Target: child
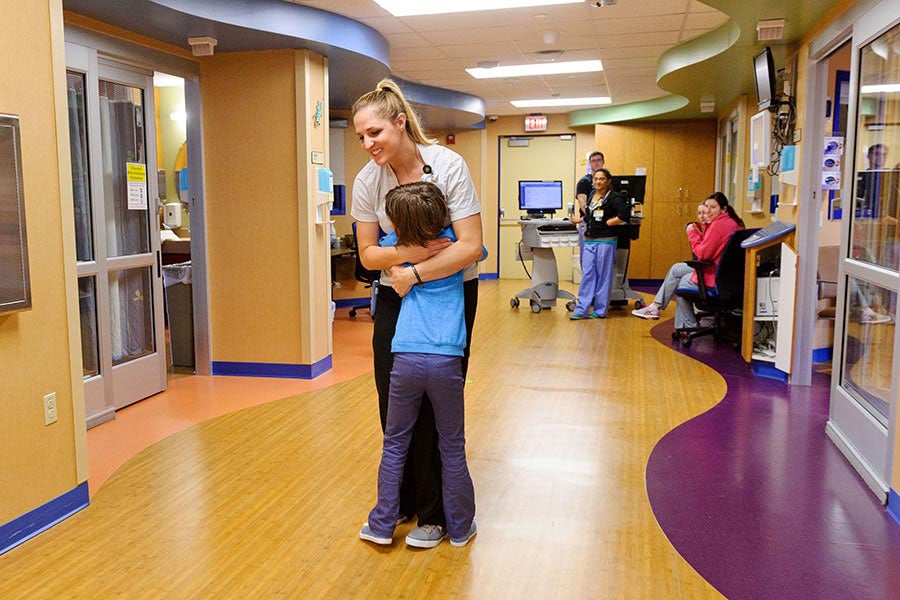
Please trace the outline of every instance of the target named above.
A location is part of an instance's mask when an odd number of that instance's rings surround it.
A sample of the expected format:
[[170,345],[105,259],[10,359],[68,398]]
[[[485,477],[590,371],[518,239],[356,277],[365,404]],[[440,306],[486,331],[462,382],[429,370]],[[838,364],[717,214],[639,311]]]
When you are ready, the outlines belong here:
[[[391,378],[387,420],[378,479],[378,501],[359,533],[361,539],[383,545],[390,545],[399,514],[399,490],[408,448],[424,392],[428,394],[434,411],[442,463],[443,502],[448,532],[452,546],[465,546],[476,533],[474,490],[465,457],[464,400],[461,360],[466,342],[463,302],[463,271],[442,279],[418,284],[403,298],[392,345],[394,360]],[[378,243],[382,246],[405,245],[424,245],[437,236],[456,240],[452,227],[444,227],[449,221],[449,213],[443,192],[430,182],[417,182],[398,186],[387,193],[385,210],[395,229]],[[415,265],[410,265],[416,277]]]

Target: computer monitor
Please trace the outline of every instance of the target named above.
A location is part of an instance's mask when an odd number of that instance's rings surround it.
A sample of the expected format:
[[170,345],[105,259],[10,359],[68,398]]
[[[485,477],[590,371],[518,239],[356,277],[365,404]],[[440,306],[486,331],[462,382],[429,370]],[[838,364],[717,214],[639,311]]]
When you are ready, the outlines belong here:
[[561,180],[540,181],[536,180],[519,180],[519,208],[532,216],[551,215],[557,210],[563,210],[563,186]]
[[644,204],[646,181],[646,175],[613,175],[613,189],[618,192],[622,193],[625,197],[634,203]]
[[771,107],[775,91],[775,73],[773,57],[771,49],[767,46],[761,51],[755,55],[753,59],[758,105],[760,111]]
[[333,201],[332,208],[330,212],[331,215],[346,215],[346,189],[344,184],[335,184],[333,187]]

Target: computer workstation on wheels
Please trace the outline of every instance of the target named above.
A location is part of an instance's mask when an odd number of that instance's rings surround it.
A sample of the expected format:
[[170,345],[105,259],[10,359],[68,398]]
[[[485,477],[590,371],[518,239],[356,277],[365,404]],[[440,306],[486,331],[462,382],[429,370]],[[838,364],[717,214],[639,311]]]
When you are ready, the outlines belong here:
[[[577,226],[567,219],[554,219],[555,212],[563,210],[563,189],[561,181],[520,180],[519,185],[519,209],[525,213],[520,220],[522,235],[519,254],[520,260],[533,259],[532,285],[518,292],[510,301],[512,308],[519,308],[520,299],[527,299],[534,314],[555,306],[558,299],[566,300],[566,309],[571,312],[575,309],[575,296],[568,291],[559,289],[558,271],[554,248],[561,247],[579,247],[581,242]],[[630,241],[638,239],[646,176],[614,176],[614,189],[625,195],[632,207],[632,217],[629,224],[622,227],[616,255],[614,280],[610,296],[610,304],[615,305],[627,304],[629,300],[634,300],[636,309],[643,305],[642,297],[629,287],[627,275]],[[573,211],[574,205],[570,205],[569,212]]]

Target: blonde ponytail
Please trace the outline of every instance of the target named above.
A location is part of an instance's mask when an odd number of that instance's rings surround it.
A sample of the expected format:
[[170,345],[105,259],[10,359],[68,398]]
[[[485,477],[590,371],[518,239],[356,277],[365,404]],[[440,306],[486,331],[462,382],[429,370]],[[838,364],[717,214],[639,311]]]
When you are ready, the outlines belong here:
[[431,145],[436,144],[437,140],[426,136],[419,117],[406,99],[397,83],[389,79],[385,78],[378,83],[375,89],[361,96],[354,104],[352,110],[352,116],[365,107],[371,107],[378,116],[394,123],[401,112],[406,115],[406,132],[415,144]]

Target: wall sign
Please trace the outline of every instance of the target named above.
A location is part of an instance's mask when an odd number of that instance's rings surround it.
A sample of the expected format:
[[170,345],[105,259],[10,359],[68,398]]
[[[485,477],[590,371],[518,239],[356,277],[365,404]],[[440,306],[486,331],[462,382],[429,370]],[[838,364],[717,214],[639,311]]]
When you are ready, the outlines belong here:
[[547,130],[547,119],[546,115],[540,114],[534,114],[525,116],[525,132],[538,132]]

